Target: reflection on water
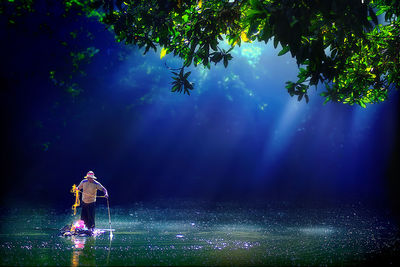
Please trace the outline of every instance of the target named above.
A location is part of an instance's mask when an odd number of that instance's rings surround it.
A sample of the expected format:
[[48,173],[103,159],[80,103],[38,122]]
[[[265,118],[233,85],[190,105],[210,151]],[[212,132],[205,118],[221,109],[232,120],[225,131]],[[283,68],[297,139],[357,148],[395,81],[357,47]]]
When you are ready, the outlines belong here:
[[73,251],[72,257],[71,266],[79,266],[79,258],[82,253],[82,250],[81,250],[84,246],[85,241],[83,240],[74,240],[75,245],[75,249]]
[[[60,265],[64,266],[95,265],[336,265],[361,264],[379,255],[392,256],[399,252],[398,226],[388,218],[359,206],[331,209],[292,209],[285,207],[243,207],[226,204],[208,206],[197,203],[161,204],[154,203],[150,205],[137,204],[130,207],[112,208],[112,227],[116,229],[112,240],[108,232],[96,237],[60,237],[57,230],[74,220],[68,211],[60,213],[47,209],[26,210],[16,209],[4,210],[1,217],[0,248],[1,265]],[[108,228],[108,215],[105,207],[98,207],[97,226],[101,228]]]
[[75,245],[75,248],[78,249],[83,249],[86,241],[86,238],[84,237],[78,237],[72,236],[74,237],[71,237],[72,240]]
[[96,259],[94,251],[96,246],[95,245],[95,238],[93,237],[81,237],[73,236],[69,238],[71,239],[71,240],[74,245],[72,252],[71,262],[71,266],[87,265],[94,266],[96,265]]
[[335,230],[330,227],[326,227],[316,226],[314,227],[310,227],[300,228],[298,229],[301,233],[313,235],[324,235],[333,234]]

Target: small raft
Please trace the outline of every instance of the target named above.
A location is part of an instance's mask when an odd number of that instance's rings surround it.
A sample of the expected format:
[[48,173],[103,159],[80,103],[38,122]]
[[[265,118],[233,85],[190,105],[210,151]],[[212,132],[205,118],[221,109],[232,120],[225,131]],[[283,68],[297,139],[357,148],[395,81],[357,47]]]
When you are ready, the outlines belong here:
[[87,237],[94,236],[98,236],[106,232],[106,230],[104,229],[95,229],[91,230],[87,229],[82,220],[80,220],[76,222],[75,223],[64,226],[60,231],[60,235],[64,237],[74,236]]

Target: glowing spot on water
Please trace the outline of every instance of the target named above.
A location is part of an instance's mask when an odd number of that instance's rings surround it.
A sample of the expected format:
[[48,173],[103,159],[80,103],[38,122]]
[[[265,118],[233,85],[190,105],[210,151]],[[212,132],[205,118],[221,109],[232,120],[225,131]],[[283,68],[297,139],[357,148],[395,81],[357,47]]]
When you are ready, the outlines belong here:
[[326,227],[309,227],[305,228],[300,228],[299,231],[304,234],[311,235],[328,235],[333,233],[334,231],[333,229]]
[[175,236],[178,238],[183,238],[185,236],[181,234],[179,234]]

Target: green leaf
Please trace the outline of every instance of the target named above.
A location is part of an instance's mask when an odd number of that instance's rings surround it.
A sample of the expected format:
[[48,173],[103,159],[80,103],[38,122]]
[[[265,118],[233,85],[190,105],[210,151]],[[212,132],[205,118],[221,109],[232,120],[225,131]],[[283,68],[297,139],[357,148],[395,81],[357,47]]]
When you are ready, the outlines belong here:
[[382,8],[380,9],[376,12],[376,16],[378,16],[386,12],[386,10]]
[[215,51],[218,51],[217,44],[216,40],[214,43],[214,41],[210,43],[211,48]]
[[288,45],[284,47],[278,54],[278,56],[281,56],[287,53],[290,49]]
[[[331,100],[331,97],[329,96],[328,95],[323,103],[324,105]],[[321,95],[322,95],[322,94],[321,93]]]
[[178,90],[180,86],[177,84],[178,85],[174,85],[171,91],[174,92],[178,91]]
[[225,69],[228,65],[228,60],[226,56],[224,56],[224,58],[223,62]]
[[303,99],[303,94],[300,94],[298,97],[298,101],[301,101],[302,97]]
[[279,41],[277,37],[275,36],[274,41],[273,45],[274,43],[274,48],[276,49],[279,43]]
[[378,26],[378,20],[377,16],[374,11],[370,6],[368,10],[369,11],[369,15],[376,26],[377,24]]

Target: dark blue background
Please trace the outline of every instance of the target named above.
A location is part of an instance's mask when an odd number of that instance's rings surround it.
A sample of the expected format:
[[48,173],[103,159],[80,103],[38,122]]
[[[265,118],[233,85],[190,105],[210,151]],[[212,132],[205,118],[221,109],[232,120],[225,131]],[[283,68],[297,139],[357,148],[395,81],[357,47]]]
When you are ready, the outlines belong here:
[[[163,198],[176,199],[232,200],[241,202],[260,201],[287,201],[303,205],[362,202],[397,211],[399,141],[398,93],[392,91],[388,101],[363,108],[332,103],[323,106],[322,87],[310,93],[310,103],[298,102],[285,91],[285,81],[295,79],[297,66],[291,56],[277,57],[278,51],[264,44],[250,44],[234,50],[234,58],[228,67],[214,66],[208,71],[201,68],[191,68],[195,89],[190,96],[170,92],[171,75],[164,63],[176,68],[182,63],[168,55],[160,61],[159,51],[144,56],[136,47],[129,50],[114,41],[113,36],[97,23],[80,19],[69,25],[53,24],[55,30],[50,34],[35,30],[39,19],[35,17],[10,28],[3,20],[1,25],[5,38],[2,44],[1,85],[3,143],[3,183],[2,206],[25,204],[49,204],[59,207],[68,207],[74,201],[69,191],[73,183],[78,184],[87,171],[93,170],[101,183],[108,188],[112,204],[126,204]],[[68,55],[59,44],[69,32],[82,26],[96,33],[95,45],[100,51],[93,59],[93,63],[83,66],[88,76],[76,78],[84,91],[74,98],[49,80],[49,70],[66,71],[68,64]],[[77,38],[75,46],[83,47],[93,44]],[[117,57],[127,54],[126,60],[120,61]]]

